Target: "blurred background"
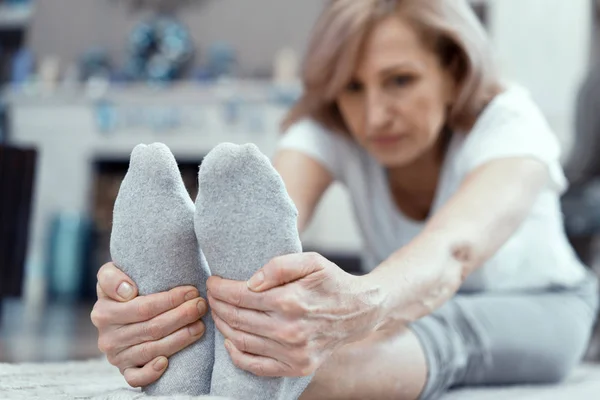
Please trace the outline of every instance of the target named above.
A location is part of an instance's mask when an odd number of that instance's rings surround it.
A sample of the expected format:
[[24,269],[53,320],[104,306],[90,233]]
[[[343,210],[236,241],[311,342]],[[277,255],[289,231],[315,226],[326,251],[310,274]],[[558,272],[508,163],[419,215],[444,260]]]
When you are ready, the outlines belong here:
[[[189,193],[195,197],[197,167],[206,153],[220,142],[255,143],[269,157],[275,150],[281,118],[300,93],[299,68],[308,34],[322,7],[324,0],[153,0],[0,0],[0,314],[0,362],[49,361],[89,358],[100,354],[96,346],[97,334],[88,317],[95,300],[96,271],[110,259],[108,248],[113,203],[127,169],[129,153],[137,143],[165,142],[177,157]],[[528,87],[564,146],[563,162],[573,186],[563,198],[565,225],[571,241],[586,264],[597,269],[600,247],[595,240],[600,229],[600,127],[600,7],[595,0],[472,0],[472,5],[490,34],[504,76]],[[344,189],[336,185],[329,190],[303,240],[305,249],[318,251],[350,272],[360,273],[361,242]],[[587,359],[600,360],[600,345],[593,341]]]

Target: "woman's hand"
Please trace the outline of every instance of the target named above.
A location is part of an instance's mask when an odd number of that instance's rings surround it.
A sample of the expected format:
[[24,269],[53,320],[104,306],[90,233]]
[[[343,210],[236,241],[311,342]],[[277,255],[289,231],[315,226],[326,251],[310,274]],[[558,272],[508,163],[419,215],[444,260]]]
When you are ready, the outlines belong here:
[[157,380],[165,372],[168,362],[167,358],[200,339],[204,332],[204,325],[199,319],[206,313],[207,307],[206,302],[200,298],[197,289],[191,286],[175,288],[167,292],[137,297],[137,288],[131,279],[110,262],[99,269],[97,289],[98,299],[91,313],[92,322],[99,330],[98,348],[106,355],[109,362],[119,368],[129,385],[134,387],[145,386]]
[[236,366],[260,376],[308,376],[315,372],[328,356],[339,346],[362,339],[376,328],[380,318],[380,303],[384,297],[382,291],[363,277],[352,276],[318,254],[304,253],[275,258],[259,271],[247,283],[212,277],[208,280],[208,298],[216,326],[226,338],[225,344]]

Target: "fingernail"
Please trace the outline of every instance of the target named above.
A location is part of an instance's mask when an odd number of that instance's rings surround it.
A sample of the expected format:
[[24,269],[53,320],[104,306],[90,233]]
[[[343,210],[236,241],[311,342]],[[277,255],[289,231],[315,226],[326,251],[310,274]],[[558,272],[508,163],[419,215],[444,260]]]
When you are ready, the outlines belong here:
[[191,300],[199,296],[199,292],[195,289],[190,291],[184,296],[184,298],[186,301]]
[[161,357],[153,364],[153,369],[154,367],[155,371],[160,371],[164,369],[167,365],[167,360],[165,357]]
[[128,282],[124,282],[119,285],[119,286],[117,290],[117,294],[122,298],[124,299],[128,299],[132,296],[133,292],[133,288]]
[[200,316],[202,316],[206,313],[207,309],[206,302],[203,300],[199,300],[197,304],[197,306]]
[[254,275],[247,283],[248,287],[253,290],[257,290],[264,282],[264,272],[260,271]]
[[232,344],[230,340],[228,339],[226,339],[224,343],[225,346],[228,351],[232,351]]
[[204,326],[202,322],[198,322],[188,327],[188,330],[192,337],[193,336],[198,336],[204,332]]

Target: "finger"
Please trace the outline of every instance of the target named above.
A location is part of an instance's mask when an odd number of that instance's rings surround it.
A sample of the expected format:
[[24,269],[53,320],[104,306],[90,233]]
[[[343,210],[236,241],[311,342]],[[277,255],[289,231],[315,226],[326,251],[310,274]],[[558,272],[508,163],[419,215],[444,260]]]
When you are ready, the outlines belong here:
[[320,270],[324,269],[324,258],[316,253],[297,253],[274,258],[262,268],[255,273],[247,283],[247,287],[251,290],[256,292],[260,292],[298,280]]
[[213,314],[213,318],[216,328],[222,333],[225,338],[230,340],[239,351],[246,353],[273,358],[277,358],[288,353],[288,350],[284,348],[278,343],[270,339],[260,336],[251,334],[231,328],[230,326],[215,314]]
[[98,283],[101,289],[100,293],[113,300],[122,302],[130,300],[137,296],[138,291],[134,281],[119,269],[112,263],[107,263],[100,268],[97,275]]
[[229,280],[214,276],[208,277],[207,288],[211,296],[217,299],[239,307],[263,311],[270,311],[267,307],[267,301],[266,300],[270,295],[259,293],[255,293],[248,289],[246,282]]
[[185,327],[170,335],[159,340],[146,342],[130,347],[114,356],[109,356],[109,362],[114,365],[124,368],[137,367],[145,365],[150,361],[159,356],[164,356],[169,357],[185,348],[200,339],[204,333],[204,325],[201,320],[186,327]]
[[102,314],[109,323],[113,325],[124,325],[147,321],[163,313],[176,308],[188,301],[199,296],[198,290],[192,286],[176,287],[168,292],[164,292],[143,296],[137,297],[130,301],[123,303],[112,301],[106,301],[102,303],[102,307],[98,307],[97,314]]
[[209,296],[209,303],[213,313],[215,314],[225,322],[232,328],[256,335],[268,337],[277,327],[273,318],[263,312],[236,307],[229,304],[213,298]]
[[122,348],[133,346],[145,342],[159,340],[173,333],[182,328],[199,320],[207,312],[207,302],[200,298],[188,301],[175,309],[166,312],[155,317],[148,321],[124,326],[120,329],[116,330],[111,340],[118,344]]
[[125,379],[130,386],[135,387],[141,387],[146,386],[156,381],[162,376],[168,365],[168,359],[164,355],[153,360],[140,368],[136,367],[131,367],[124,370],[123,373]]
[[271,377],[275,377],[294,376],[292,368],[285,364],[271,358],[254,355],[242,352],[235,347],[231,341],[227,340],[225,342],[225,346],[234,364],[239,368],[252,373],[258,376]]

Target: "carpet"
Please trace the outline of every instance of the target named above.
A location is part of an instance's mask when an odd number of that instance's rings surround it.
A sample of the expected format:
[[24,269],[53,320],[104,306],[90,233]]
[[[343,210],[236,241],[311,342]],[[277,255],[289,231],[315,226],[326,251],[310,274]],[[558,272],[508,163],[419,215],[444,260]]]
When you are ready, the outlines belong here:
[[[38,364],[0,364],[0,399],[5,400],[37,399],[44,400],[90,399],[95,400],[133,400],[148,398],[138,389],[130,388],[116,368],[103,359],[95,359],[90,361]],[[442,400],[562,400],[566,399],[591,400],[600,400],[600,365],[583,365],[562,385],[529,387],[522,386],[495,388],[473,388],[457,390],[446,395]],[[156,400],[208,400],[225,399],[208,396],[191,397],[187,396],[152,397]]]

